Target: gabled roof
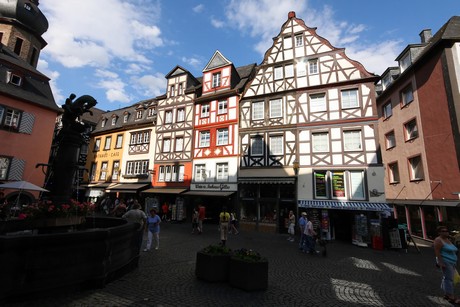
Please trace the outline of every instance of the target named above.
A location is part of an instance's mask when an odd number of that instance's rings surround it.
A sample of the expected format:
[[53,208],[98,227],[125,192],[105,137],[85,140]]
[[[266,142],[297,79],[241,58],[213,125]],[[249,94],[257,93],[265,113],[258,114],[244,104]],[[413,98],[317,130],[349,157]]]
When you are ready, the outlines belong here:
[[230,61],[225,57],[222,54],[219,50],[216,50],[214,54],[203,70],[202,72],[204,73],[204,72],[228,65],[232,65],[232,62]]

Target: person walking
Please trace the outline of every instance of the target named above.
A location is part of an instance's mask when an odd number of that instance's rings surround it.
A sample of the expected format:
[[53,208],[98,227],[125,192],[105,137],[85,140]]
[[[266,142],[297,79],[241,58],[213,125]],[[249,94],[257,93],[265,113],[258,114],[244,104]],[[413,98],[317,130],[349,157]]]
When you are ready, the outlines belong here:
[[222,211],[219,216],[220,238],[221,236],[221,245],[225,247],[226,243],[228,236],[228,229],[230,218],[230,214],[226,211],[226,207],[223,207]]
[[294,236],[295,234],[295,222],[296,218],[292,210],[289,211],[288,220],[289,221],[288,228],[288,232],[289,236],[287,240],[291,241],[289,242],[294,242],[295,240]]
[[193,209],[192,220],[192,234],[195,234],[193,233],[198,232],[198,222],[199,220],[198,209],[196,208]]
[[316,236],[317,234],[314,229],[313,224],[310,219],[309,221],[307,218],[307,220],[304,233],[305,233],[306,237],[306,243],[304,251],[306,253],[315,254],[319,254],[319,251],[316,250]]
[[144,231],[147,218],[146,214],[141,209],[141,208],[140,204],[135,201],[133,205],[132,204],[132,209],[125,213],[121,218],[125,219],[130,222],[136,223],[140,224],[137,230],[139,233],[139,250],[141,249],[143,237],[143,233]]
[[155,239],[155,249],[158,250],[159,248],[159,238],[160,228],[161,218],[158,216],[155,208],[151,208],[153,209],[150,209],[150,215],[147,219],[147,228],[148,232],[147,243],[146,247],[143,252],[147,252],[150,251],[153,239]]
[[203,231],[203,222],[205,218],[205,207],[203,205],[199,205],[198,210],[199,219],[198,222],[198,232],[200,235]]
[[434,251],[437,263],[437,264],[441,269],[443,275],[442,280],[441,287],[444,292],[444,297],[449,303],[456,304],[460,304],[460,298],[454,297],[454,283],[453,281],[456,270],[457,258],[457,247],[450,241],[448,228],[445,226],[438,226],[437,230],[438,234],[434,241]]
[[236,226],[237,225],[237,221],[235,212],[232,212],[230,215],[230,231],[231,233],[236,235],[239,234],[239,233]]
[[306,212],[302,212],[298,222],[300,231],[300,236],[299,248],[300,250],[304,250],[306,242],[305,225],[306,227],[307,219],[307,214]]

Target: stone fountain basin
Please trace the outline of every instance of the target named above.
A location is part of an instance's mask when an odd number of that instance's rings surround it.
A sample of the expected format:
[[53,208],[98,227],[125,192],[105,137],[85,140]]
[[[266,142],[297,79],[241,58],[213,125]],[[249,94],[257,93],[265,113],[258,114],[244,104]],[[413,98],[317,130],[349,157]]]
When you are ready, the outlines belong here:
[[95,217],[87,217],[85,223],[78,231],[36,234],[0,235],[0,263],[2,263],[2,274],[0,274],[0,298],[16,297],[26,294],[34,294],[53,293],[49,290],[79,287],[104,287],[106,283],[132,270],[138,266],[139,254],[139,237],[138,224],[115,218]]

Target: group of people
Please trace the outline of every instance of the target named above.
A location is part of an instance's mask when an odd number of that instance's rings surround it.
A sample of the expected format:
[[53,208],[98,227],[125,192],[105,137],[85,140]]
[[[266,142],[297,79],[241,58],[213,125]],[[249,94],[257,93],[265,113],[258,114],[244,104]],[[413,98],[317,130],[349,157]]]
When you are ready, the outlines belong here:
[[[313,223],[309,220],[306,212],[302,212],[298,222],[301,237],[299,243],[299,248],[302,252],[310,254],[317,254],[320,252],[316,250],[316,242],[317,234],[314,228]],[[295,241],[295,234],[296,218],[294,213],[291,209],[288,216],[288,233],[289,235],[287,239],[288,241],[293,242]]]

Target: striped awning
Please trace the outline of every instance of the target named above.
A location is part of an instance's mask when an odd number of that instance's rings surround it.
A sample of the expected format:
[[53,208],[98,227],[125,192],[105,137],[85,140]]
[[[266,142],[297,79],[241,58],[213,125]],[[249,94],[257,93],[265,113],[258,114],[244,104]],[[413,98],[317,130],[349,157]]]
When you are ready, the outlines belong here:
[[359,202],[345,201],[331,201],[309,200],[299,200],[297,205],[301,208],[311,208],[328,209],[349,210],[372,211],[391,211],[392,207],[386,203]]

